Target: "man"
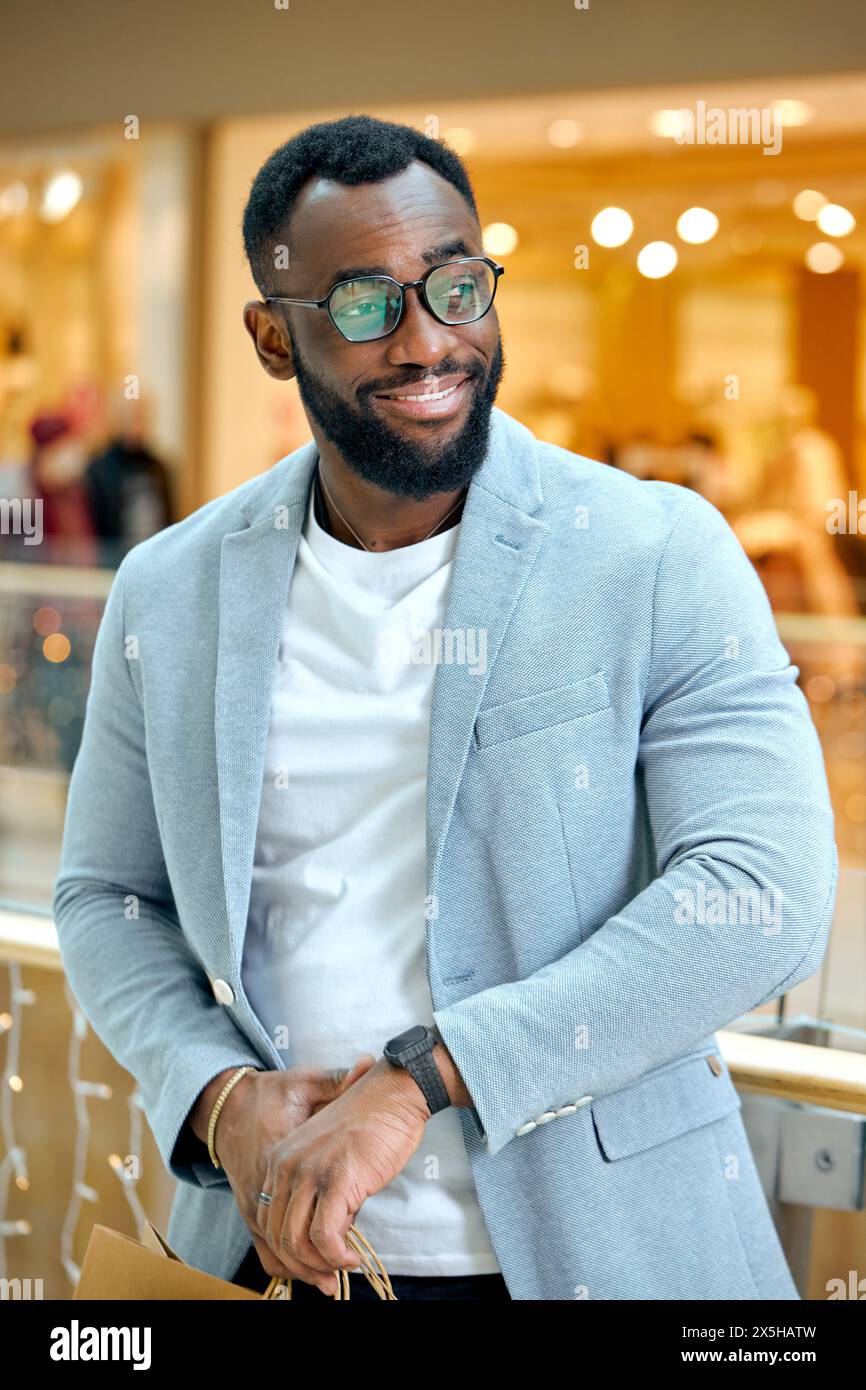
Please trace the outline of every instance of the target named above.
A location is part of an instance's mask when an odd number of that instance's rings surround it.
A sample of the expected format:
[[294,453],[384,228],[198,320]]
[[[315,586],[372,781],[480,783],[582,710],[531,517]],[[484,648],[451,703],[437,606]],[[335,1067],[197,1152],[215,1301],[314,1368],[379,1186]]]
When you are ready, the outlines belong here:
[[297,379],[313,439],[265,473],[129,552],[117,574],[100,631],[81,753],[72,780],[55,908],[65,966],[95,1030],[137,1079],[160,1153],[180,1183],[167,1238],[191,1264],[256,1287],[281,1272],[314,1300],[335,1292],[340,1268],[360,1293],[364,1280],[346,1234],[355,1221],[390,1273],[398,1298],[797,1299],[713,1031],[813,974],[826,948],[838,865],[819,743],[759,580],[720,513],[694,491],[638,480],[539,440],[493,405],[503,360],[493,296],[502,269],[484,256],[476,207],[463,165],[445,147],[403,127],[356,116],[305,130],[273,154],[256,176],[244,217],[245,245],[261,296],[243,310],[259,362],[275,380]]

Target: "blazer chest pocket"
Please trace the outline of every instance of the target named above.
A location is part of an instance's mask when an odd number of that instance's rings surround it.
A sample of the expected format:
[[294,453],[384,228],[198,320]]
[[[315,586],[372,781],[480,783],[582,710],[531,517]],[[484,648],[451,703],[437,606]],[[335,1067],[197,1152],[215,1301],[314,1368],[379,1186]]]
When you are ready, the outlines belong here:
[[715,1052],[677,1062],[659,1073],[642,1078],[628,1088],[599,1098],[592,1103],[591,1110],[599,1143],[607,1160],[616,1160],[641,1152],[717,1120],[741,1107],[741,1101],[727,1068]]
[[475,724],[475,742],[480,746],[488,746],[571,721],[582,716],[592,714],[610,706],[610,695],[604,671],[600,671],[579,681],[489,707],[478,712]]

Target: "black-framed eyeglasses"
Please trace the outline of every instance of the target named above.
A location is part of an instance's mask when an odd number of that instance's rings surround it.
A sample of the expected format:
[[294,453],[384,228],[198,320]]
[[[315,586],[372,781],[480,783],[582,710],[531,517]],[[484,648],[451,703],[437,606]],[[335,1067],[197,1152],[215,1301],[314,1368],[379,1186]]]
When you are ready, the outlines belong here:
[[420,279],[403,283],[387,275],[371,275],[344,280],[335,284],[324,298],[317,300],[298,299],[281,296],[267,296],[265,302],[275,302],[327,310],[331,321],[344,338],[351,342],[367,342],[387,336],[398,327],[404,312],[406,290],[416,288],[430,313],[440,322],[455,325],[472,323],[483,317],[492,306],[498,280],[505,268],[487,257],[465,257],[433,267]]

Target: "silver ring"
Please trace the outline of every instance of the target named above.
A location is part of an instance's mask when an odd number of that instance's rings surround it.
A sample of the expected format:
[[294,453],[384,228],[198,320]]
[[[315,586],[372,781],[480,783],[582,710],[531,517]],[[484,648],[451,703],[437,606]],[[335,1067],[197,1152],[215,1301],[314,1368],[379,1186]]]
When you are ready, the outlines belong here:
[[264,1192],[260,1192],[258,1198],[259,1204],[269,1206],[272,1202],[272,1196]]

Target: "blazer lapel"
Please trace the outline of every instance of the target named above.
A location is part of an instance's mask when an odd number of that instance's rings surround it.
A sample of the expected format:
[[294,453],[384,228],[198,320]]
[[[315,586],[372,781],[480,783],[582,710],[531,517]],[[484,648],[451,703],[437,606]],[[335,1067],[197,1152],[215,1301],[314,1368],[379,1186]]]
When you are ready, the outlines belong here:
[[[446,599],[442,652],[473,651],[475,661],[440,660],[435,669],[431,707],[427,779],[427,896],[436,895],[441,857],[480,703],[511,614],[549,528],[532,513],[539,511],[543,500],[535,439],[529,430],[494,407],[491,417],[490,441],[485,460],[472,479],[463,512]],[[479,651],[486,657],[482,664],[476,662]]]
[[245,934],[273,684],[278,659],[281,627],[317,454],[316,444],[312,441],[276,465],[247,496],[242,509],[250,524],[223,537],[220,562],[218,658],[215,693],[215,736],[223,873],[233,959],[240,959]]

